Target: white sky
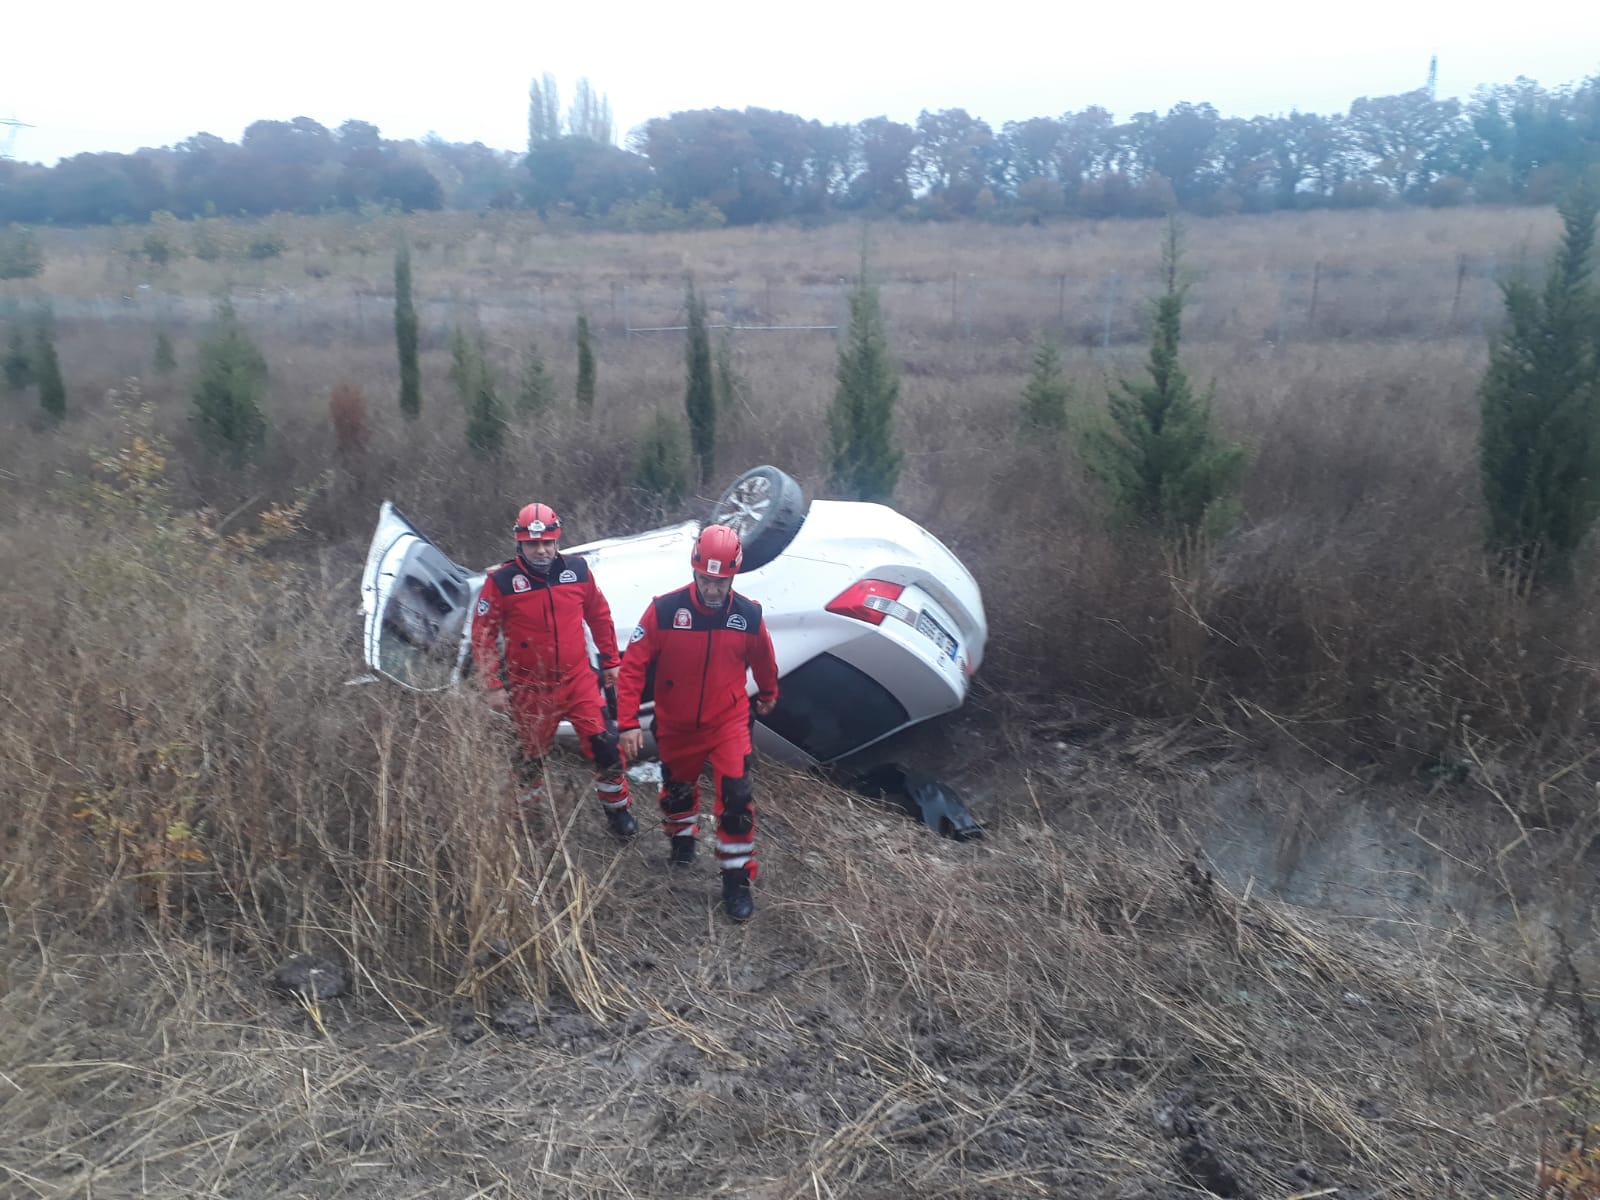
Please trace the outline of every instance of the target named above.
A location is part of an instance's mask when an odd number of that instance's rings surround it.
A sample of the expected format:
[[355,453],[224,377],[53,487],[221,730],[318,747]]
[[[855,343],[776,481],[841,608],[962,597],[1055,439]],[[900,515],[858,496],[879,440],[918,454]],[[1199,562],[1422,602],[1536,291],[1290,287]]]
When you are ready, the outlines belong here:
[[1527,75],[1551,87],[1600,73],[1600,8],[1590,0],[1455,1],[1340,0],[1319,4],[1257,0],[1138,0],[1079,6],[1048,0],[878,2],[850,0],[682,5],[660,0],[426,3],[281,0],[273,4],[236,6],[193,0],[83,0],[13,6],[0,19],[0,113],[34,125],[15,134],[14,157],[45,162],[79,152],[171,144],[201,130],[235,141],[250,121],[310,116],[332,128],[352,117],[374,122],[388,138],[439,136],[520,151],[526,144],[527,83],[547,69],[556,75],[565,106],[580,75],[610,98],[619,135],[650,118],[686,108],[764,106],[830,122],[852,122],[880,114],[911,123],[921,108],[962,107],[993,125],[1101,104],[1120,117],[1185,101],[1214,103],[1225,115],[1344,110],[1351,99],[1422,86],[1431,54],[1439,55],[1439,95],[1466,97],[1474,86]]

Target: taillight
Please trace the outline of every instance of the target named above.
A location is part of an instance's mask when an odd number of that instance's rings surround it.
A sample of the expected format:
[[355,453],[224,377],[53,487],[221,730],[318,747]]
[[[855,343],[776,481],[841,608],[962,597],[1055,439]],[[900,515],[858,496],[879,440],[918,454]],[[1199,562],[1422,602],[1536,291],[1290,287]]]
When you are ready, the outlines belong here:
[[879,626],[887,615],[909,623],[915,623],[917,613],[897,600],[904,590],[904,585],[880,580],[865,579],[858,582],[842,593],[826,606],[828,611]]

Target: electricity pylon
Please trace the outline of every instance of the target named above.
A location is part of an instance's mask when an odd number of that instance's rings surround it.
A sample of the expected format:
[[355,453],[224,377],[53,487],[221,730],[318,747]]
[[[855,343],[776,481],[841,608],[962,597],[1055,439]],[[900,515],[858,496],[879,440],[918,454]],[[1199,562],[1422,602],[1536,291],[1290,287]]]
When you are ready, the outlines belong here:
[[11,158],[18,129],[31,128],[35,127],[14,117],[0,118],[0,158]]

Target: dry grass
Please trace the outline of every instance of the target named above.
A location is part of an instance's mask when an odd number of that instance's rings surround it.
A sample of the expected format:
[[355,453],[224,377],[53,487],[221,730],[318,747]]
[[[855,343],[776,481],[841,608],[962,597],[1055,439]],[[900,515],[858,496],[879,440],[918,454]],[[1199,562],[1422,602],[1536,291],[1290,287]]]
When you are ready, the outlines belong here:
[[[377,947],[354,950],[355,996],[315,1007],[274,998],[259,982],[266,961],[212,925],[181,936],[130,935],[109,959],[101,942],[24,920],[8,941],[0,1114],[11,1133],[0,1159],[17,1195],[523,1195],[740,1195],[1157,1196],[1190,1194],[1206,1180],[1222,1195],[1530,1195],[1535,1147],[1557,1119],[1576,1036],[1525,987],[1517,949],[1463,933],[1443,940],[1400,924],[1387,942],[1271,901],[1238,897],[1189,861],[1161,812],[1171,774],[1118,767],[1076,781],[1079,796],[1113,788],[1122,834],[1036,774],[1033,799],[996,807],[990,845],[954,846],[809,779],[762,772],[767,867],[758,921],[737,929],[716,918],[709,868],[687,879],[666,874],[656,838],[622,851],[606,842],[588,808],[553,842],[563,882],[594,903],[580,935],[598,989],[589,994],[491,976],[468,1007],[462,988],[404,989],[383,977],[397,965]],[[548,851],[531,850],[513,887],[537,890]],[[580,780],[566,777],[557,808],[579,803]],[[323,947],[346,941],[330,919],[315,931]],[[411,821],[427,803],[415,795],[395,815]],[[535,1002],[520,1018],[506,1003],[520,996]]]
[[[634,436],[655,409],[681,404],[681,342],[620,335],[607,303],[674,305],[687,265],[757,317],[828,313],[861,245],[849,229],[633,238],[552,236],[505,218],[412,222],[420,291],[451,298],[428,327],[422,420],[402,423],[386,300],[389,228],[285,220],[286,258],[244,267],[184,260],[144,297],[128,260],[107,255],[119,231],[52,235],[45,289],[58,297],[72,417],[56,432],[35,425],[24,397],[0,409],[0,663],[0,1195],[831,1196],[1530,1195],[1542,1140],[1588,1102],[1591,859],[1593,611],[1583,592],[1533,601],[1503,591],[1478,558],[1474,456],[1478,299],[1454,297],[1460,259],[1538,257],[1554,228],[1548,212],[1280,215],[1197,224],[1194,376],[1214,383],[1217,420],[1253,449],[1241,528],[1207,555],[1163,557],[1111,525],[1066,441],[1021,445],[1015,415],[1033,327],[1059,317],[1060,277],[1124,280],[1129,315],[1155,245],[1152,226],[1121,222],[1022,230],[891,227],[873,234],[905,377],[898,424],[907,464],[897,502],[975,567],[989,603],[992,644],[970,711],[906,748],[970,792],[990,840],[956,847],[815,779],[763,765],[761,916],[742,930],[720,921],[710,869],[669,879],[653,826],[629,849],[606,841],[577,760],[557,762],[557,804],[530,832],[509,816],[505,734],[474,702],[353,686],[357,571],[377,501],[390,496],[466,563],[501,557],[507,510],[537,493],[584,539],[656,518],[629,486]],[[539,338],[564,398],[573,387],[565,324],[580,302],[601,313],[600,401],[589,419],[566,403],[516,429],[503,459],[473,460],[446,385],[445,319],[483,323],[504,379],[528,338]],[[207,289],[241,273],[260,291],[240,308],[270,360],[272,441],[261,465],[230,474],[202,456],[185,430],[189,370]],[[821,480],[835,345],[822,334],[748,334],[734,345],[751,403],[722,429],[723,475],[760,460]],[[1360,922],[1262,897],[1328,848],[1357,809],[1446,864],[1422,908],[1382,871]],[[1102,302],[1086,287],[1065,324],[1080,331],[1065,355],[1083,421],[1114,375],[1139,369],[1136,342],[1099,349]],[[265,973],[300,950],[333,956],[352,971],[352,997],[310,1005],[267,990]],[[1260,826],[1275,870],[1212,875],[1193,847]],[[343,379],[367,396],[365,447],[339,453],[328,393]],[[174,331],[181,369],[166,379],[146,370],[158,326]],[[1323,263],[1315,323],[1303,274],[1284,284]]]

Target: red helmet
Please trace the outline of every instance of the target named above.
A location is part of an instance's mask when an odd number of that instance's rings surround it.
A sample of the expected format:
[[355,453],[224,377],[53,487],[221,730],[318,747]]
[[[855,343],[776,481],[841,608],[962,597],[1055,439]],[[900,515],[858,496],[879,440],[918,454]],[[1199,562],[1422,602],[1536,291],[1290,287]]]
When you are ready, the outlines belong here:
[[728,526],[714,524],[703,528],[696,541],[691,556],[691,563],[695,571],[715,578],[731,578],[739,571],[743,558],[741,541],[736,531]]
[[531,541],[558,540],[561,535],[561,522],[559,516],[548,505],[541,503],[531,503],[520,509],[513,532],[517,541]]

